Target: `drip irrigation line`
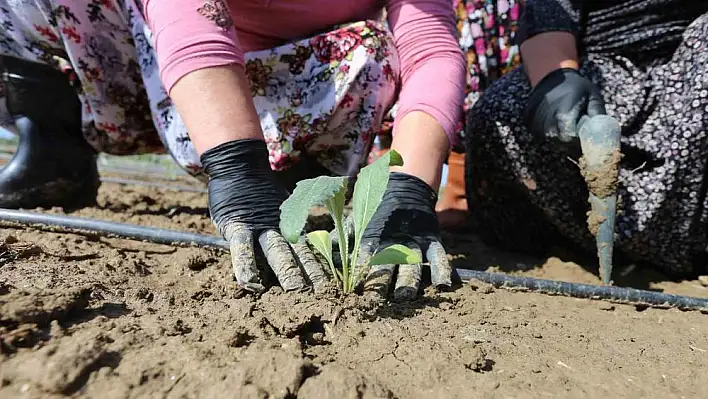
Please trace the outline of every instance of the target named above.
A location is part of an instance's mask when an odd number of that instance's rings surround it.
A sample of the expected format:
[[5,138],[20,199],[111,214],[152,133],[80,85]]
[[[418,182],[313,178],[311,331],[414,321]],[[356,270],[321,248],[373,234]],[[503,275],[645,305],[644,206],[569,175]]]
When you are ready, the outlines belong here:
[[669,294],[645,290],[613,286],[584,284],[525,277],[463,269],[455,269],[462,281],[478,280],[492,285],[496,287],[514,290],[526,290],[551,295],[556,295],[587,299],[607,300],[613,302],[638,306],[665,308],[676,308],[684,310],[696,310],[708,312],[708,298],[701,298]]
[[25,211],[5,209],[0,209],[0,221],[10,222],[29,226],[48,227],[57,227],[69,232],[99,234],[142,241],[147,241],[159,244],[182,246],[198,246],[227,249],[229,248],[228,243],[220,237],[203,235],[178,231],[140,226],[131,224],[98,220],[72,216],[47,214]]
[[[456,273],[462,281],[478,280],[500,288],[587,299],[604,300],[631,305],[664,308],[676,308],[684,310],[696,310],[708,313],[708,298],[700,298],[669,294],[623,287],[582,284],[557,281],[463,269],[456,269]],[[146,227],[123,223],[95,220],[71,216],[46,214],[24,211],[0,209],[0,221],[30,226],[51,227],[58,228],[71,232],[99,234],[168,245],[209,247],[229,250],[229,244],[220,237],[189,233],[164,229]]]

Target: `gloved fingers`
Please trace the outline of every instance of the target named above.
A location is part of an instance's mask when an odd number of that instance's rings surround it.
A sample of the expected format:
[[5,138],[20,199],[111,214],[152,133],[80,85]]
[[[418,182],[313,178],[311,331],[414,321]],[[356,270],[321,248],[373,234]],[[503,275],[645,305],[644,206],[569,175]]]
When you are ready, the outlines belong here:
[[321,292],[325,291],[328,285],[328,278],[325,273],[324,268],[311,249],[304,240],[301,240],[292,245],[297,261],[299,261],[307,277],[313,285],[315,292]]
[[369,274],[371,267],[369,266],[369,262],[378,247],[378,240],[366,239],[362,239],[356,258],[356,264],[354,265],[353,276],[355,284],[361,284]]
[[558,137],[562,142],[569,143],[578,138],[578,124],[581,118],[586,112],[586,101],[574,103],[571,107],[564,107],[560,109],[556,115],[556,123],[558,131]]
[[586,113],[587,113],[587,116],[592,117],[599,115],[603,115],[607,114],[604,100],[601,93],[599,89],[596,89],[589,95]]
[[262,292],[266,289],[262,280],[260,271],[257,266],[253,234],[246,225],[238,223],[228,223],[222,231],[230,246],[231,261],[234,275],[239,286],[251,292]]
[[565,142],[569,142],[577,138],[580,126],[580,122],[584,119],[602,114],[606,114],[605,104],[599,89],[595,88],[585,95],[571,107],[564,109],[562,108],[556,116],[561,140]]
[[413,265],[401,265],[399,266],[393,295],[395,300],[412,300],[417,297],[421,281],[422,271],[422,266],[418,263]]
[[[312,249],[308,243],[308,246],[316,260],[320,265],[323,265],[322,269],[326,280],[331,280],[334,276],[332,275],[332,271],[325,256],[318,251]],[[337,255],[333,255],[333,259],[336,267],[336,259],[340,257]]]
[[523,117],[525,124],[533,135],[540,137],[554,137],[559,135],[556,120],[556,114],[558,99],[554,100],[550,100],[546,98],[546,92],[537,87],[531,93],[524,111]]
[[[416,298],[418,293],[422,277],[422,268],[421,264],[409,264],[405,265],[399,265],[393,296],[397,300],[411,300]],[[415,245],[408,244],[407,247],[418,254],[422,259],[422,253],[419,247]]]
[[564,134],[565,125],[569,119],[561,115],[562,113],[551,107],[539,107],[527,120],[527,125],[533,135],[544,138],[547,137],[562,137]]
[[452,267],[446,252],[442,244],[438,240],[434,240],[429,243],[426,253],[426,258],[429,262],[431,275],[431,282],[433,286],[439,289],[445,289],[452,286]]
[[282,288],[287,291],[296,291],[308,288],[301,270],[297,262],[289,244],[277,231],[271,230],[267,230],[260,235],[259,242],[264,253],[268,264],[278,279]]
[[366,278],[364,285],[364,292],[372,292],[383,298],[387,297],[393,278],[396,269],[396,265],[391,264],[387,265],[376,265],[372,266]]
[[[355,266],[358,270],[367,265],[378,249],[381,248],[379,239],[373,239],[363,238],[360,243]],[[363,270],[362,270],[362,272],[368,272]]]

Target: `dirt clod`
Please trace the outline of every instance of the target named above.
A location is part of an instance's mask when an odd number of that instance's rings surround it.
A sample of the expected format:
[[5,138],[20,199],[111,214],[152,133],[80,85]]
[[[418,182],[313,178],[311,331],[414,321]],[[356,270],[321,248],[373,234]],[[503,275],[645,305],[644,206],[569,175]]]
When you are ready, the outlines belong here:
[[229,346],[236,347],[241,347],[248,346],[256,337],[251,334],[246,327],[238,326],[229,341]]
[[298,393],[300,387],[307,376],[312,373],[313,367],[310,362],[297,354],[282,350],[279,346],[267,346],[262,348],[254,346],[250,347],[242,362],[245,366],[243,380],[249,382],[270,393],[273,398],[284,399],[295,397]]
[[1,325],[14,324],[31,324],[46,325],[53,320],[59,320],[67,316],[70,312],[83,310],[88,304],[92,290],[89,286],[82,288],[70,288],[65,290],[53,291],[16,291],[4,296],[0,297],[0,321]]
[[700,284],[706,287],[708,287],[708,275],[698,276],[698,282],[699,280]]
[[482,294],[490,294],[494,292],[495,292],[495,287],[491,284],[482,281],[476,280],[470,280],[469,283],[468,283],[473,290]]
[[174,258],[178,263],[183,265],[187,269],[195,271],[200,271],[217,261],[213,256],[203,249],[193,248],[182,248],[175,252]]
[[590,231],[593,236],[598,236],[601,224],[606,220],[605,216],[604,216],[597,212],[591,210],[587,212],[587,221],[588,227]]
[[491,370],[491,360],[487,359],[487,355],[485,350],[479,346],[474,346],[468,355],[470,359],[465,363],[465,367],[473,371],[478,372],[487,371]]
[[106,345],[106,338],[100,333],[86,331],[48,344],[28,356],[16,357],[3,364],[0,369],[4,378],[13,383],[26,383],[37,387],[46,392],[71,394],[80,388],[86,381],[90,372],[98,369],[103,361],[109,361]]
[[338,398],[344,399],[390,399],[394,398],[393,393],[376,382],[369,379],[351,370],[335,364],[331,364],[323,367],[316,376],[307,379],[301,388],[298,397],[300,399]]
[[587,162],[584,157],[580,158],[578,163],[582,174],[588,186],[590,192],[599,198],[604,198],[616,192],[617,188],[619,164],[622,158],[621,152],[616,150],[609,156],[604,164],[591,170],[588,166]]

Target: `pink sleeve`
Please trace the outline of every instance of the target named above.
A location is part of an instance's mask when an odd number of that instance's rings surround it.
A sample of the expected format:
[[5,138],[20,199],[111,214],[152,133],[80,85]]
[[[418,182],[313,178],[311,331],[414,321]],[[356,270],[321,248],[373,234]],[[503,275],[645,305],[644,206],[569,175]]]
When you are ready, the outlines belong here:
[[456,144],[458,124],[461,120],[465,89],[465,81],[466,67],[463,55],[457,41],[457,33],[452,0],[388,0],[387,7],[389,25],[392,31],[401,63],[402,83],[396,119],[400,120],[405,114],[414,111],[423,111],[437,120],[449,137],[451,145]]
[[207,1],[203,0],[146,0],[144,4],[145,17],[154,37],[155,51],[157,55],[161,79],[168,93],[179,79],[191,72],[200,69],[231,64],[243,64],[243,51],[239,45],[233,25],[231,15],[224,0]]

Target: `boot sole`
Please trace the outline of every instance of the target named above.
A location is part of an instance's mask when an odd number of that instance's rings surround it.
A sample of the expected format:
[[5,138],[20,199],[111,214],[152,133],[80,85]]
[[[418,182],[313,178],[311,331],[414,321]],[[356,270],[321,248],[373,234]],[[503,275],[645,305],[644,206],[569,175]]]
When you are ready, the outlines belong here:
[[62,180],[55,180],[32,188],[8,194],[0,194],[0,207],[7,209],[24,209],[61,207],[67,210],[75,210],[96,205],[98,189],[100,185],[100,181],[85,181],[81,182]]

